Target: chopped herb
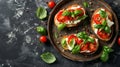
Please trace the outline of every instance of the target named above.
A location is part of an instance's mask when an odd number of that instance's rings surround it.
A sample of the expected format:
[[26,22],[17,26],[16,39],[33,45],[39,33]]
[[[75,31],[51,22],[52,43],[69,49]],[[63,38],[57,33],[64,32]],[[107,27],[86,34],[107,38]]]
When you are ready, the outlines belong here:
[[39,7],[36,12],[36,16],[40,19],[43,19],[47,17],[47,10],[45,8],[41,7]]
[[67,10],[66,10],[61,14],[64,16],[70,16],[71,14],[71,12]]
[[85,8],[90,7],[90,6],[88,2],[83,2],[83,4]]
[[106,12],[102,10],[99,11],[101,12],[99,12],[101,17],[104,18],[108,17],[107,16]]
[[89,36],[84,32],[81,32],[77,34],[77,38],[78,37],[84,40],[82,41],[85,43],[89,42],[94,43],[94,39]]
[[64,37],[61,41],[61,44],[63,48],[66,47],[66,39]]
[[107,21],[105,20],[101,23],[103,24],[100,24],[94,25],[94,28],[100,29],[105,31],[106,33],[110,33],[111,32],[111,28],[107,25]]
[[71,49],[73,49],[75,45],[75,39],[72,39],[69,44],[70,44]]
[[80,52],[80,47],[81,46],[77,45],[72,49],[72,54],[76,54]]
[[76,16],[82,13],[82,11],[80,10],[75,10],[74,13]]
[[40,56],[43,61],[49,64],[54,63],[56,61],[56,57],[51,53],[49,52],[47,52],[40,55]]
[[67,24],[63,23],[58,25],[58,29],[59,31],[65,28],[67,26],[65,25]]

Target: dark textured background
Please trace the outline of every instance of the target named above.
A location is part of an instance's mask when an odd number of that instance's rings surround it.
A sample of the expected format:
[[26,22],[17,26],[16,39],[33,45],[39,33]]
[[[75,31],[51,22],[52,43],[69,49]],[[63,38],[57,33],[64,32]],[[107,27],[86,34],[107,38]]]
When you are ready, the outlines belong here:
[[[77,62],[69,60],[60,55],[53,47],[50,43],[46,44],[44,44],[40,43],[38,39],[40,35],[36,32],[35,28],[40,25],[46,27],[47,25],[47,19],[42,21],[37,18],[35,14],[36,12],[37,7],[42,6],[46,8],[49,13],[50,13],[51,10],[48,8],[46,2],[50,1],[48,0],[0,0],[0,67],[114,67],[120,67],[120,46],[117,45],[117,43],[113,46],[114,52],[110,54],[110,59],[105,63],[101,62],[99,59],[89,62]],[[43,52],[47,52],[47,51],[51,52],[56,56],[57,60],[54,64],[47,64],[42,61],[40,57],[40,56]],[[119,20],[120,18],[120,0],[104,0],[110,5],[117,15]],[[60,1],[59,0],[55,0],[56,3]],[[120,23],[120,20],[119,21]]]

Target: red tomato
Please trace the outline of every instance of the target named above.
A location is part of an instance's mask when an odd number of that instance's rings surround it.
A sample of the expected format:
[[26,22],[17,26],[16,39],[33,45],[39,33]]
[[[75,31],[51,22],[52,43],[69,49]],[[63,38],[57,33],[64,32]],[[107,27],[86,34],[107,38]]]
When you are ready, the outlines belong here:
[[74,39],[75,39],[76,43],[78,39],[73,33],[72,35],[68,36],[68,42],[69,44],[71,40]]
[[97,33],[101,38],[105,39],[109,38],[110,34],[107,33],[103,31],[98,30]]
[[52,1],[48,2],[49,9],[50,7],[51,9],[54,8],[55,4],[56,5],[54,1]]
[[39,38],[40,42],[44,43],[47,42],[47,37],[46,36],[42,36]]
[[101,19],[100,14],[97,14],[93,16],[93,19],[96,24],[101,24],[102,22],[101,23],[102,17]]
[[89,44],[86,44],[82,46],[80,50],[80,51],[84,51],[88,50],[88,48]]
[[117,44],[118,43],[119,46],[120,44],[120,35],[118,38]]
[[78,39],[77,42],[78,46],[79,45],[84,41],[82,39]]
[[58,21],[63,22],[67,21],[68,19],[68,17],[66,16],[62,16],[63,11],[62,10],[58,12],[57,17],[56,17]]
[[96,44],[92,44],[92,42],[89,46],[91,52],[94,52],[96,49]]

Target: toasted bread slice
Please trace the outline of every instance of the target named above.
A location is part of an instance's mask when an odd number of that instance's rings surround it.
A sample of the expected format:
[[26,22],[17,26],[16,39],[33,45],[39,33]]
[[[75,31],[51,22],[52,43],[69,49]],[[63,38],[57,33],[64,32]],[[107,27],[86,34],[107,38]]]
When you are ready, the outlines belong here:
[[[70,9],[75,10],[78,8],[81,8],[85,16],[85,9],[81,6],[77,4],[75,4],[70,6],[69,6],[65,9],[60,10],[55,16],[54,18],[54,22],[57,27],[60,23],[65,23],[66,25],[66,27],[74,27],[78,25],[79,25],[79,24],[82,20],[79,21],[75,19],[71,21],[70,19],[68,23],[68,21],[62,22],[57,19],[57,15],[58,16],[60,12],[62,12],[66,10],[72,10]],[[75,17],[78,18],[78,17],[79,16]]]
[[[94,15],[95,15],[102,9],[104,9],[107,14],[109,20],[112,21],[113,21],[112,14],[111,12],[104,8],[99,8],[96,10],[95,11],[92,16],[91,21],[91,26],[93,31],[95,32],[94,23],[95,23],[93,19]],[[111,32],[108,38],[105,39],[100,37],[97,33],[94,34],[96,34],[98,38],[104,41],[109,41],[111,39],[113,32],[113,25],[109,28],[111,28]]]

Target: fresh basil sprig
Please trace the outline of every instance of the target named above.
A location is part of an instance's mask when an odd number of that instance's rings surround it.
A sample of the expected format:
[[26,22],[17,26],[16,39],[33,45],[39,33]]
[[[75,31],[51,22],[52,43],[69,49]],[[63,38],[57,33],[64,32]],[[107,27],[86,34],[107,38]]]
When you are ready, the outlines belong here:
[[94,39],[90,37],[85,33],[87,32],[81,32],[77,34],[77,37],[81,38],[81,40],[82,38],[84,43],[90,42],[94,43]]
[[107,25],[107,21],[105,20],[101,23],[103,24],[98,24],[94,25],[94,28],[100,29],[105,31],[106,33],[110,33],[111,31],[110,27]]
[[101,10],[99,12],[101,17],[104,18],[108,17],[107,16],[107,13],[105,11]]
[[83,20],[89,16],[86,15],[84,15],[80,17],[79,16],[78,20]]
[[109,58],[109,53],[114,51],[113,50],[112,48],[111,50],[111,48],[107,46],[103,46],[103,51],[101,57],[100,55],[100,59],[104,62],[106,62]]

